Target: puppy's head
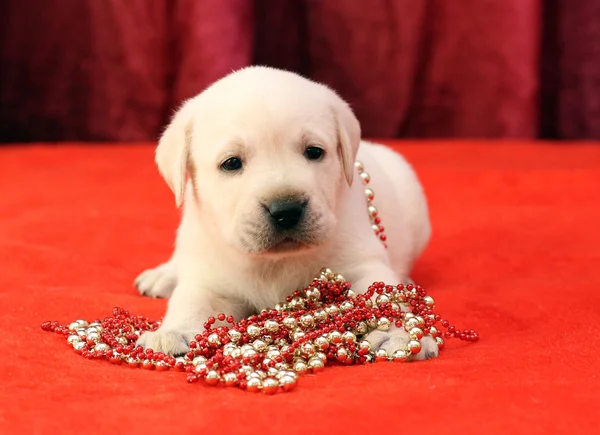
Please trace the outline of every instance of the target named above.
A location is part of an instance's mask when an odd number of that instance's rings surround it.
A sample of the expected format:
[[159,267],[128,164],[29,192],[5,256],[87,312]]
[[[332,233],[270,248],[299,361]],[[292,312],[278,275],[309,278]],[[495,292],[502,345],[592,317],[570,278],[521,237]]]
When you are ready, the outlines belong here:
[[223,242],[247,254],[290,255],[326,242],[336,225],[340,198],[353,180],[355,158],[360,140],[360,126],[350,107],[332,90],[292,73],[264,67],[249,67],[233,73],[218,81],[182,106],[160,139],[155,156],[159,170],[173,191],[178,205],[183,201],[186,177],[190,177],[200,218]]

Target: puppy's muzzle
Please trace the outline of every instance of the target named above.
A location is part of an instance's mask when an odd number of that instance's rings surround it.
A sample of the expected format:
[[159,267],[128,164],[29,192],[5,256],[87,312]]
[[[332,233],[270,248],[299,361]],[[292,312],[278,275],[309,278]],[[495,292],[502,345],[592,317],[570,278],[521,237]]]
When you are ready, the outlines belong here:
[[289,199],[276,199],[272,201],[264,206],[269,215],[272,226],[278,231],[288,231],[297,227],[302,221],[304,219],[306,208],[308,201],[304,200],[297,200],[287,198]]

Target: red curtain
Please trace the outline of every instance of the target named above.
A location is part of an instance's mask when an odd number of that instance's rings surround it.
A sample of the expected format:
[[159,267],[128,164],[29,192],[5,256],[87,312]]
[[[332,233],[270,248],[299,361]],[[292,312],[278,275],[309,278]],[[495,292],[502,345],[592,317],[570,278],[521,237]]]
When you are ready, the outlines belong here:
[[600,138],[600,1],[591,0],[334,0],[5,0],[0,3],[0,140],[4,142],[71,140],[154,141],[177,105],[229,71],[251,64],[264,64],[291,69],[332,86],[353,105],[367,137],[447,137]]

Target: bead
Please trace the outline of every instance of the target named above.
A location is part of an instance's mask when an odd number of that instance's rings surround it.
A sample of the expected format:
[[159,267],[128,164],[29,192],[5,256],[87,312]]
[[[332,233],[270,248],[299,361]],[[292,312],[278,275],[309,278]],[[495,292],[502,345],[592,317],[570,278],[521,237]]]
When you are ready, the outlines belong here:
[[81,327],[85,328],[89,325],[87,321],[83,320],[76,320],[75,322]]
[[340,311],[345,312],[346,312],[354,308],[354,304],[349,300],[346,300],[340,304]]
[[356,338],[355,334],[349,331],[347,331],[342,334],[342,341],[347,344],[352,344],[356,342]]
[[72,343],[73,348],[76,352],[81,353],[84,347],[85,347],[85,343],[81,341],[77,341]]
[[265,341],[258,339],[254,341],[253,344],[254,349],[258,352],[262,352],[266,351],[267,347],[267,343]]
[[435,338],[436,342],[437,346],[438,344],[438,349],[441,350],[444,348],[445,344],[445,343],[442,337],[437,337]]
[[221,343],[219,336],[215,333],[211,334],[210,334],[207,339],[208,343],[211,347],[218,347]]
[[295,388],[296,384],[296,379],[286,374],[279,379],[279,384],[283,390],[287,392],[292,390]]
[[368,211],[370,215],[370,216],[375,217],[378,215],[378,211],[376,207],[371,205],[368,207]]
[[279,330],[279,324],[274,320],[267,320],[264,325],[266,330],[270,333],[277,333]]
[[359,322],[356,327],[355,333],[358,335],[366,334],[368,330],[368,327],[366,322]]
[[231,329],[228,331],[228,335],[233,342],[236,343],[241,339],[241,333],[235,329]]
[[323,370],[324,368],[324,364],[322,360],[318,358],[314,357],[313,357],[309,359],[308,364],[309,368],[313,370],[313,372],[318,372]]
[[301,315],[300,322],[304,327],[309,328],[314,326],[315,322],[315,321],[314,317],[310,314],[306,314],[302,316]]
[[374,199],[374,193],[372,189],[368,188],[365,189],[365,194],[368,200],[371,201]]
[[380,362],[387,361],[388,359],[388,354],[386,350],[384,349],[377,349],[375,353],[375,360],[376,362]]
[[356,296],[355,292],[351,289],[348,289],[345,296],[348,298],[354,298]]
[[324,336],[320,336],[315,339],[315,346],[319,349],[325,351],[329,346],[329,340]]
[[409,330],[408,333],[411,339],[420,340],[423,336],[423,332],[420,328],[416,327]]
[[363,163],[359,161],[355,161],[354,164],[360,174],[361,173],[364,171],[364,167]]
[[407,346],[409,350],[412,354],[418,354],[421,350],[421,344],[419,341],[415,340],[410,340]]
[[79,341],[79,336],[74,334],[73,335],[69,335],[67,339],[68,344],[73,345],[74,343]]
[[[192,363],[195,367],[196,366],[200,364],[206,364],[207,360],[205,357],[201,356],[197,356],[193,359]],[[177,359],[180,360],[182,359]]]
[[228,373],[226,373],[223,377],[224,384],[228,387],[232,387],[237,385],[238,384],[238,380],[236,374],[232,372]]
[[430,335],[434,337],[437,337],[439,333],[438,329],[434,326],[431,326],[430,329]]
[[435,303],[434,299],[430,296],[426,296],[424,297],[423,298],[423,303],[424,303],[429,307],[434,309]]
[[206,374],[205,381],[208,385],[213,386],[218,384],[220,380],[220,376],[216,370],[209,370]]
[[304,355],[308,357],[314,355],[315,351],[315,350],[314,346],[310,343],[305,343],[301,346],[301,350]]
[[306,363],[302,361],[299,361],[294,364],[294,371],[299,374],[302,375],[307,373],[309,368],[308,367]]
[[364,350],[370,351],[371,349],[371,344],[370,342],[366,340],[362,340],[359,344],[359,348],[362,349],[366,349]]
[[345,278],[340,274],[335,274],[334,279],[336,283],[340,283],[340,284],[345,282]]
[[392,356],[394,362],[405,362],[409,360],[410,353],[407,351],[399,349],[394,352]]
[[250,337],[256,337],[260,335],[261,329],[261,328],[255,325],[249,325],[247,329],[247,332]]
[[369,174],[365,172],[361,172],[360,175],[361,178],[364,183],[367,184],[370,182],[370,178]]
[[390,322],[388,318],[384,317],[381,317],[377,322],[377,329],[381,331],[388,331],[390,327]]
[[298,341],[300,339],[305,336],[305,334],[304,332],[300,330],[296,330],[293,335],[293,337],[294,341]]
[[318,322],[320,323],[325,322],[327,321],[329,316],[325,310],[319,310],[314,313],[314,319]]
[[381,307],[381,306],[389,303],[390,301],[389,297],[383,293],[376,298],[376,301],[377,305]]
[[332,331],[329,335],[329,342],[334,344],[338,344],[342,342],[342,336],[340,332],[336,331]]
[[99,343],[94,346],[94,351],[97,352],[104,352],[109,350],[110,348],[110,346],[108,344],[104,343]]
[[344,348],[342,347],[338,349],[336,353],[336,359],[341,362],[345,362],[348,357],[348,351]]
[[283,319],[283,325],[290,329],[295,329],[297,326],[297,322],[295,318],[290,316]]
[[247,381],[247,388],[246,386],[247,391],[252,392],[259,392],[262,387],[262,380],[258,378],[252,378]]
[[263,379],[262,385],[262,389],[263,393],[270,395],[274,394],[278,391],[279,387],[279,382],[275,379],[270,377]]
[[418,327],[419,323],[417,319],[415,318],[410,318],[404,322],[404,327],[407,332],[414,328]]

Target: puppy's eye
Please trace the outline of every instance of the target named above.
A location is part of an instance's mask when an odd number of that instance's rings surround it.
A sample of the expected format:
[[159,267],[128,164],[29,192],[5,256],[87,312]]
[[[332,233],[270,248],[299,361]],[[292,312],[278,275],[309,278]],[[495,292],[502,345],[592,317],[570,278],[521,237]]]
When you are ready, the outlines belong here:
[[226,171],[237,171],[241,169],[242,167],[242,162],[239,158],[235,157],[231,157],[223,162],[221,165],[221,168]]
[[324,150],[321,148],[313,146],[311,146],[305,149],[304,156],[309,160],[321,160],[324,154]]

